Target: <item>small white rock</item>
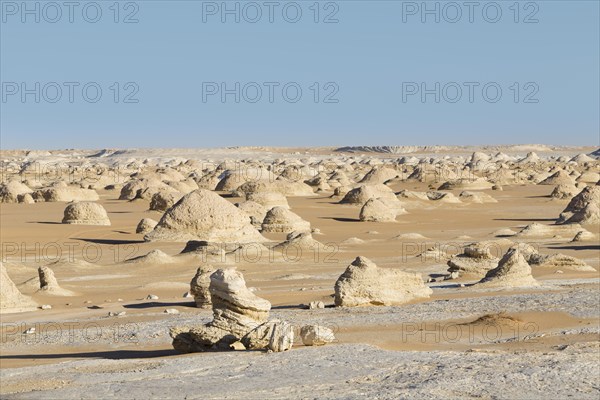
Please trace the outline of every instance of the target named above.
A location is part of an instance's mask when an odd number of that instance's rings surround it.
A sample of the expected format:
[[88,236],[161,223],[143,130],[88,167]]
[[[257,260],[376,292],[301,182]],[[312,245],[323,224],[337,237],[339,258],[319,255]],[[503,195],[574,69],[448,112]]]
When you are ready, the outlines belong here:
[[145,298],[148,300],[157,300],[160,298],[156,295],[150,294]]
[[178,314],[180,313],[179,310],[175,309],[165,309],[164,313],[171,314]]
[[47,310],[52,308],[52,306],[47,304],[45,304],[40,307],[43,310]]
[[336,339],[332,330],[326,327],[317,325],[307,325],[302,327],[300,333],[302,340],[303,344],[307,346],[317,346],[322,345],[333,342]]
[[309,304],[309,309],[324,309],[325,307],[324,303],[321,301],[311,301]]
[[35,327],[31,327],[29,328],[22,333],[24,334],[32,334],[36,332],[36,328]]

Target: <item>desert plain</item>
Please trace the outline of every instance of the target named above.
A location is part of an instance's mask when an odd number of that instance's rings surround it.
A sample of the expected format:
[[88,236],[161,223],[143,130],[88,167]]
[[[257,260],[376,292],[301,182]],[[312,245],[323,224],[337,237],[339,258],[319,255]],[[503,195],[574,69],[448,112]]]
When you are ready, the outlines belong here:
[[131,398],[382,398],[507,398],[598,398],[600,391],[600,152],[599,147],[562,147],[542,145],[495,146],[409,146],[292,148],[140,149],[1,151],[0,217],[2,277],[1,286],[0,396],[4,399]]

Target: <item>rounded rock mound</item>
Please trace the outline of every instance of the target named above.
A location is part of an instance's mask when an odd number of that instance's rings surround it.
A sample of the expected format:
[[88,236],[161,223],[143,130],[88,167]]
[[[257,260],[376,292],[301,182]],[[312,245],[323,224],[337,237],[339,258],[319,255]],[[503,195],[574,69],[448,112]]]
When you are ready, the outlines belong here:
[[262,228],[263,232],[278,232],[289,233],[295,231],[310,231],[310,223],[288,209],[283,207],[277,206],[268,211],[262,224]]
[[358,256],[335,283],[335,306],[344,306],[381,305],[403,304],[418,298],[428,298],[433,291],[425,285],[420,274],[406,272],[394,269],[380,268],[367,258]]
[[239,243],[262,242],[267,241],[252,225],[248,216],[239,209],[216,193],[203,189],[198,189],[182,197],[177,203],[167,210],[154,229],[143,237],[147,241],[161,241],[184,242],[195,240],[222,243]]
[[359,217],[360,221],[383,222],[392,222],[396,221],[397,211],[389,207],[383,202],[379,199],[371,198],[364,204],[360,211]]
[[102,205],[92,202],[77,202],[69,204],[65,209],[62,224],[68,224],[95,225],[109,226],[111,224],[106,211]]

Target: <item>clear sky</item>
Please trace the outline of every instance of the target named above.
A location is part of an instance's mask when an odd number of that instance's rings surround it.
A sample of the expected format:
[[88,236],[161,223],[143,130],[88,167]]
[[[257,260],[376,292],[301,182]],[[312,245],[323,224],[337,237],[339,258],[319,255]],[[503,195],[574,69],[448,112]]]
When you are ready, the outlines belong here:
[[213,147],[243,145],[291,146],[545,143],[549,144],[600,145],[599,1],[476,2],[328,1],[127,1],[75,1],[70,7],[62,1],[2,1],[0,69],[2,86],[0,118],[1,148]]

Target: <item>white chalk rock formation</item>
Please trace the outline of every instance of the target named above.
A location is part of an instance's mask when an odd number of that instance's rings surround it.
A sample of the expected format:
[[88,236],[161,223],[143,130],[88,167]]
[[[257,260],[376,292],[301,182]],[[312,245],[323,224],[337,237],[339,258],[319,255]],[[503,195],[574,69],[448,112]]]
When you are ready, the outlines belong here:
[[487,272],[486,276],[477,284],[483,287],[501,287],[506,288],[539,286],[538,282],[533,277],[531,273],[531,268],[517,246],[514,246],[507,251],[500,261],[497,267]]
[[20,312],[33,310],[37,308],[37,304],[30,298],[22,294],[9,276],[4,265],[0,261],[0,312],[3,313]]
[[572,241],[573,242],[588,241],[595,240],[596,236],[594,233],[587,231],[579,231],[575,236]]
[[310,231],[310,223],[288,209],[283,207],[275,207],[268,211],[262,224],[262,232],[278,232],[289,233],[295,231]]
[[139,234],[145,234],[153,230],[156,226],[158,222],[150,218],[143,218],[138,224],[136,228],[136,233]]
[[487,193],[481,192],[464,191],[459,194],[459,199],[479,204],[488,203],[497,203],[498,201]]
[[33,192],[32,196],[36,202],[73,202],[80,201],[82,202],[87,201],[91,202],[99,200],[99,196],[95,190],[68,186],[61,186],[57,187],[53,187],[45,189],[41,189]]
[[239,209],[249,216],[252,224],[255,228],[260,229],[267,212],[269,209],[261,204],[253,201],[245,201],[240,203],[235,204]]
[[204,189],[199,189],[186,195],[173,206],[167,210],[154,229],[143,238],[148,241],[161,241],[184,242],[196,240],[220,243],[235,243],[263,242],[267,240],[251,225],[249,217],[232,204],[215,193]]
[[146,254],[125,260],[125,263],[135,264],[156,265],[162,265],[174,263],[175,259],[171,256],[158,249],[155,249]]
[[286,208],[290,208],[287,199],[283,194],[276,192],[255,192],[253,193],[249,193],[245,196],[247,201],[252,201],[260,204],[267,209],[270,209],[274,207],[278,206]]
[[306,325],[301,328],[300,334],[302,341],[305,346],[319,346],[327,344],[333,342],[335,338],[334,332],[330,328],[326,327],[317,325]]
[[573,184],[558,184],[553,190],[550,195],[551,198],[561,200],[566,199],[570,199],[577,194],[580,190]]
[[574,185],[575,181],[566,171],[560,170],[537,184],[541,185]]
[[149,208],[150,210],[163,212],[170,208],[182,198],[184,194],[179,192],[160,190],[152,195],[150,202]]
[[26,194],[30,194],[33,192],[28,186],[23,183],[16,181],[8,181],[10,182],[0,184],[0,203],[15,203],[19,201],[20,196],[24,196]]
[[567,206],[560,215],[557,224],[571,224],[575,223],[582,224],[600,224],[600,185],[595,185],[593,186],[588,186],[585,188],[571,200]]
[[238,341],[255,328],[267,321],[271,305],[267,300],[257,297],[246,286],[242,273],[232,268],[230,269],[220,269],[211,274],[209,289],[211,297],[213,312],[213,320],[207,324],[197,327],[175,327],[170,330],[170,334],[173,339],[173,347],[177,350],[183,352],[195,352],[213,349],[228,349],[233,343]]
[[274,352],[279,352],[286,351],[292,348],[294,339],[294,329],[292,325],[284,321],[273,319],[259,326],[251,331],[242,338],[241,341],[245,348],[251,350],[270,350]]
[[580,231],[586,231],[579,224],[575,223],[563,225],[546,225],[535,222],[528,225],[519,232],[516,236],[521,237],[552,237],[556,236],[565,237],[572,237]]
[[387,167],[382,167],[378,166],[373,168],[363,177],[359,183],[368,184],[383,184],[386,182],[399,176],[399,172],[391,168]]
[[396,220],[397,212],[396,210],[389,207],[383,202],[379,199],[371,198],[363,205],[360,211],[359,218],[361,221],[380,222],[393,222]]
[[214,268],[209,265],[205,265],[198,268],[196,273],[190,283],[190,293],[194,298],[197,308],[210,308],[212,305],[211,297],[209,288],[210,284],[210,277],[214,272]]
[[498,248],[498,243],[494,241],[484,241],[468,245],[464,248],[463,253],[457,255],[450,258],[447,263],[449,273],[457,272],[460,274],[470,274],[479,276],[483,276],[489,271],[497,267],[500,259],[496,256]]
[[77,202],[69,204],[65,209],[62,224],[68,224],[95,225],[109,226],[111,224],[106,211],[102,205],[92,202]]
[[73,296],[76,294],[69,290],[61,288],[54,274],[53,270],[46,266],[42,266],[38,268],[38,271],[40,292],[51,295],[60,296]]
[[357,257],[335,283],[335,306],[344,306],[379,305],[403,304],[417,298],[428,298],[433,291],[424,284],[421,275],[393,269],[382,269],[365,257]]
[[401,206],[400,202],[392,190],[388,186],[381,184],[377,184],[375,185],[362,185],[347,192],[339,203],[344,204],[364,205],[370,198],[377,198],[385,202],[389,206]]

